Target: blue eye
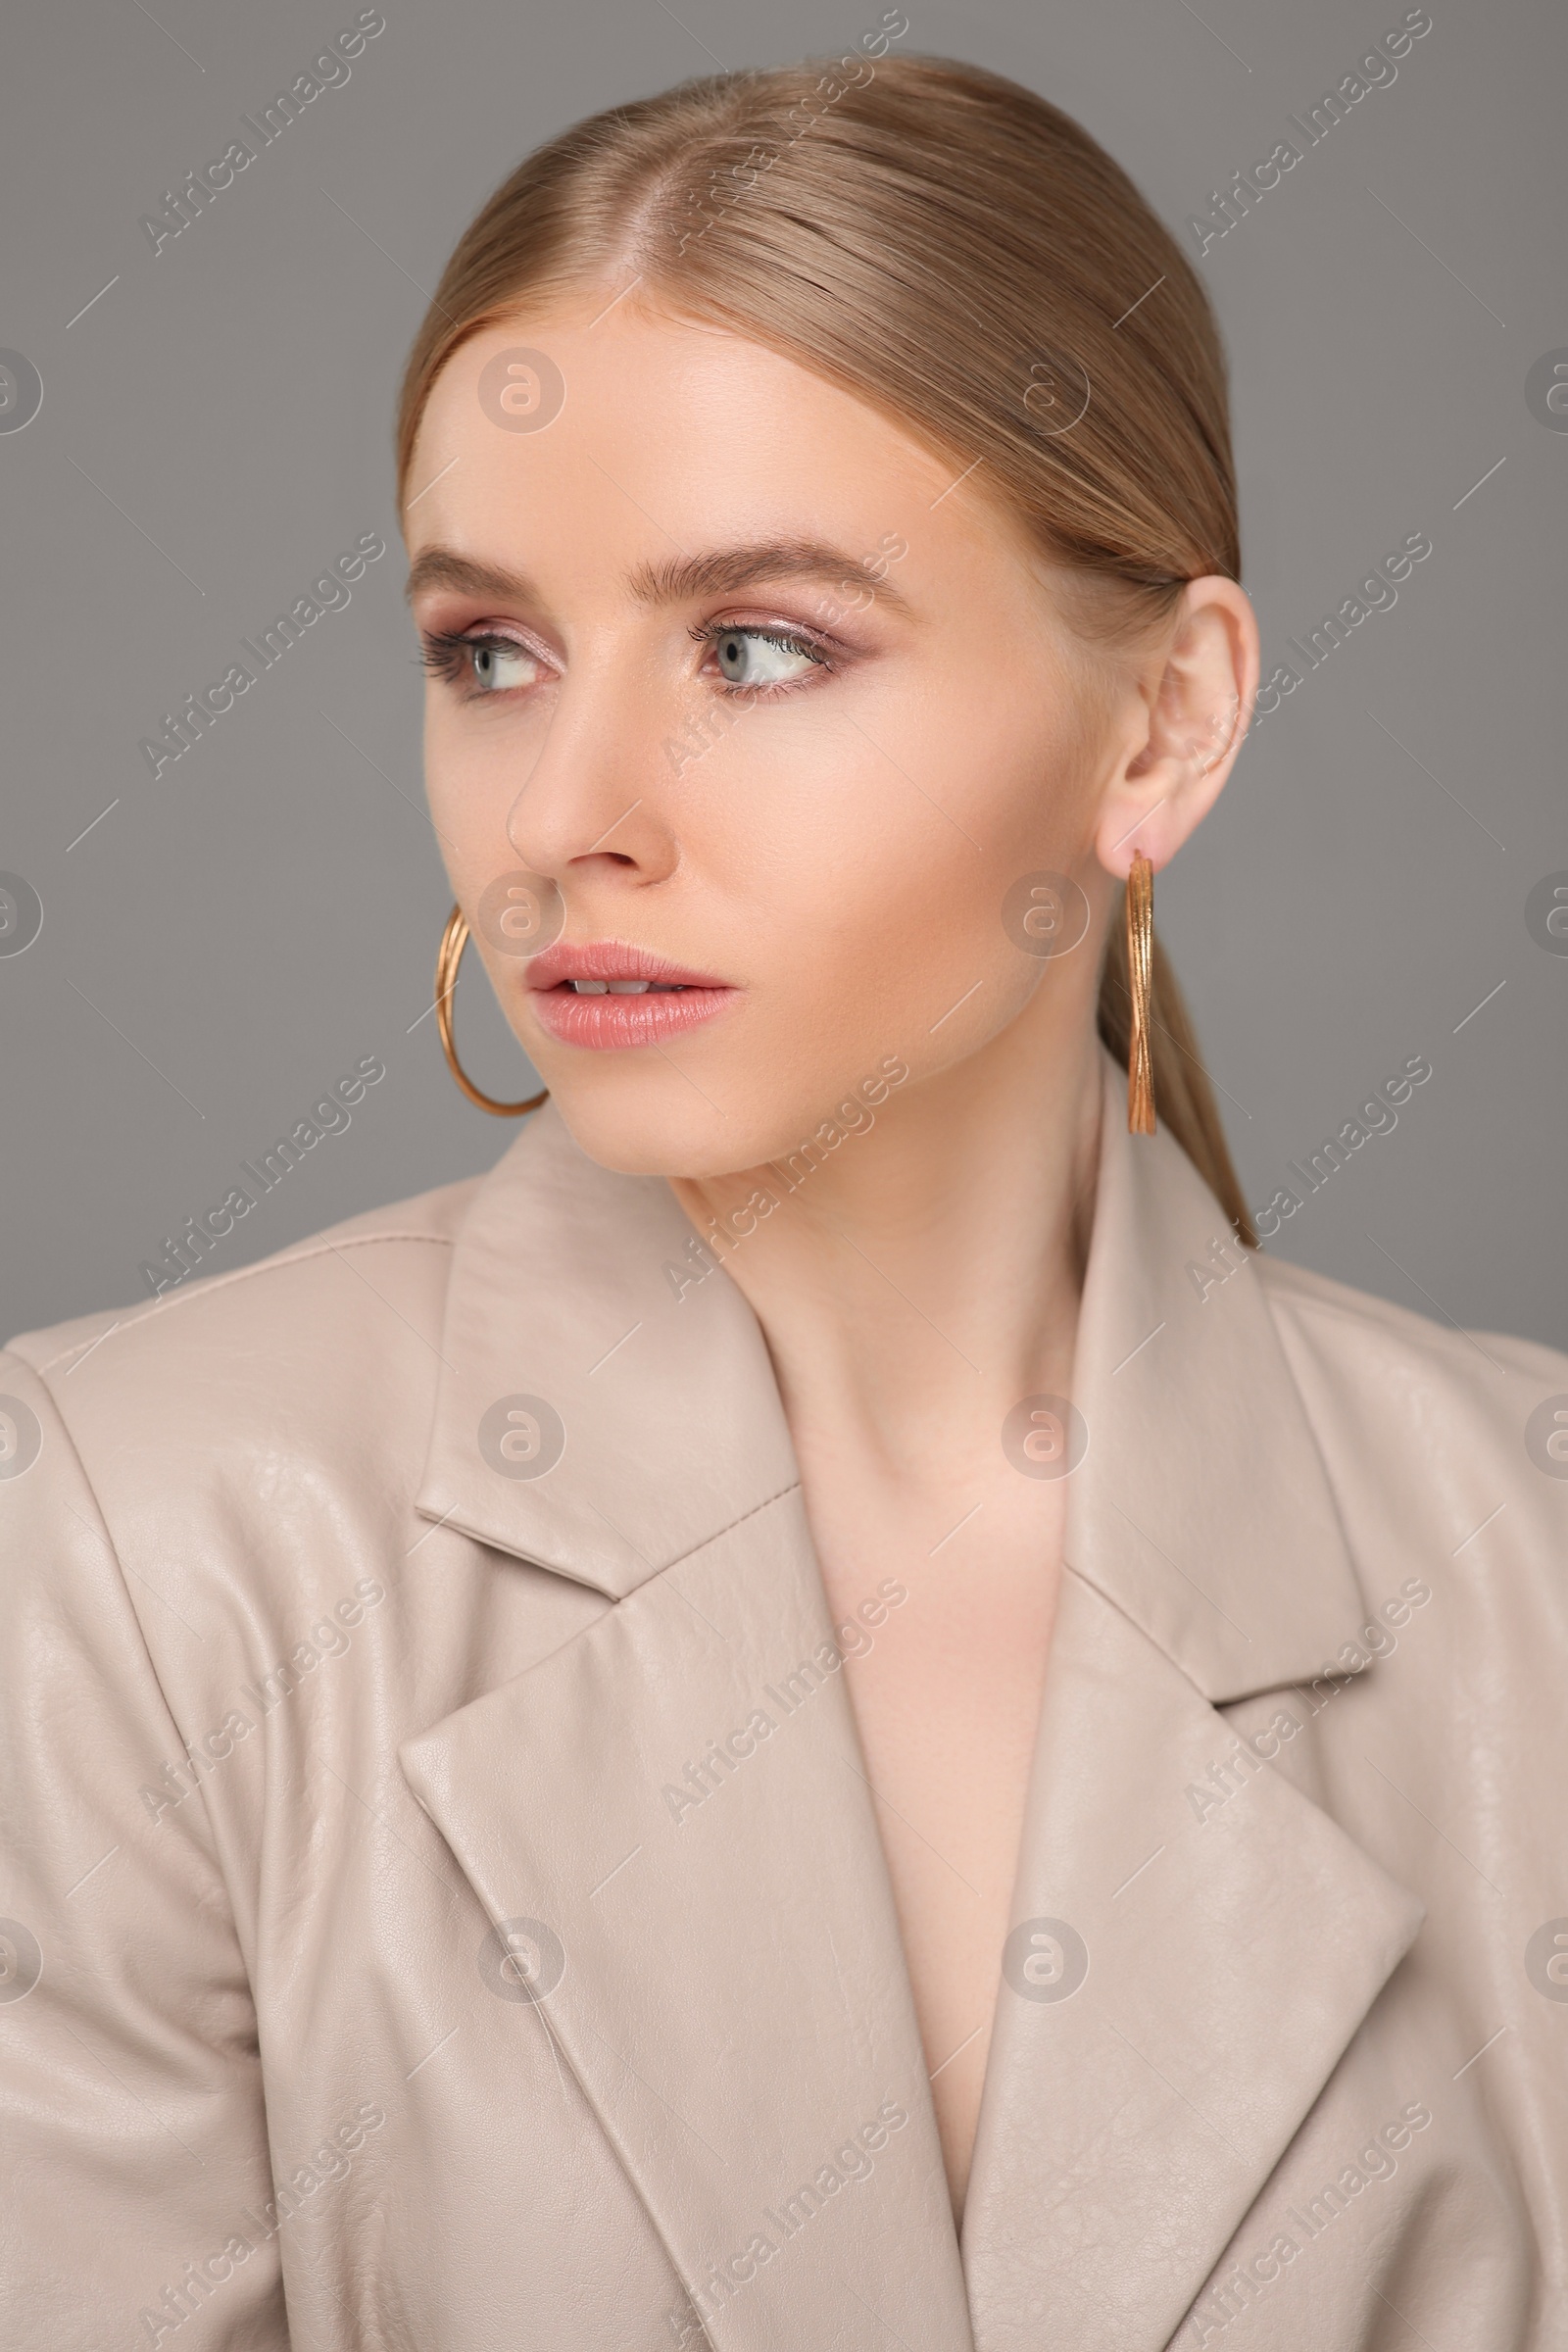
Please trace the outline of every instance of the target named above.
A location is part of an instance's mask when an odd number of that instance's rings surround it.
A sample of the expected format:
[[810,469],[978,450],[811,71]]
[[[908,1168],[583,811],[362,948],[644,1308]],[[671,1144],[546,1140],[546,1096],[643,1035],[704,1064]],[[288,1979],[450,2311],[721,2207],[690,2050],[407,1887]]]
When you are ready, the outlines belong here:
[[819,648],[799,633],[749,626],[722,625],[696,632],[713,646],[718,671],[729,686],[752,689],[790,685],[807,677],[812,669],[830,667]]
[[473,641],[470,657],[472,677],[480,692],[496,692],[534,682],[539,670],[539,662],[525,648],[505,639]]
[[465,687],[477,697],[490,696],[536,683],[545,667],[527,648],[513,639],[492,634],[469,636],[455,632],[434,632],[424,641],[423,660],[426,669],[454,686]]

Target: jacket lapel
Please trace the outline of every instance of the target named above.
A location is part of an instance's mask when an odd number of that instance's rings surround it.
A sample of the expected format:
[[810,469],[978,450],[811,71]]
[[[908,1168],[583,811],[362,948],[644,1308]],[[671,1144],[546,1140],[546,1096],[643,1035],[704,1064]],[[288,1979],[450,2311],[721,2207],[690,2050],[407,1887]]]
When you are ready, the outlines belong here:
[[[594,1169],[546,1113],[482,1187],[460,1242],[443,1348],[443,1390],[419,1509],[594,1588],[615,1602],[556,1653],[404,1745],[404,1774],[455,1854],[492,1921],[497,1986],[527,1999],[582,2086],[668,2251],[698,2321],[720,2347],[906,2345],[912,2352],[970,2352],[962,2274],[890,1886],[777,1392],[758,1326],[734,1286],[689,1254],[690,1229],[664,1185]],[[521,1395],[546,1443],[499,1471],[482,1435],[497,1400]],[[555,1441],[539,1402],[557,1413],[565,1441],[543,1475],[524,1475]]]
[[1069,1499],[1067,1552],[964,2225],[963,2253],[977,2352],[1020,2352],[1051,2340],[1144,2352],[1165,2345],[1421,1923],[1422,1907],[1265,1760],[1281,1746],[1280,1715],[1249,1755],[1216,1704],[1271,1690],[1298,1730],[1311,1706],[1300,1692],[1367,1613],[1339,1516],[1253,1264],[1224,1274],[1223,1214],[1173,1142],[1129,1140],[1108,1090],[1096,1217],[1073,1391],[1091,1434]]
[[[1422,1910],[1319,1809],[1265,1765],[1236,1766],[1237,1736],[1144,1633],[1082,1578],[1068,1576],[1062,1594],[963,2230],[963,2252],[977,2352],[1025,2352],[1046,2341],[1143,2352],[1165,2346],[1418,1927]],[[1234,1794],[1215,1800],[1212,1767],[1233,1772]],[[1208,1793],[1200,1820],[1188,1788]]]
[[1070,1492],[1067,1553],[959,2258],[886,1868],[765,1341],[739,1292],[705,1257],[665,1184],[596,1168],[547,1108],[478,1189],[457,1245],[420,1512],[602,1593],[605,1610],[562,1649],[404,1745],[404,1769],[492,1920],[497,1980],[528,1998],[600,2117],[712,2340],[720,2346],[903,2344],[911,2352],[1019,2352],[1051,2338],[1139,2352],[1164,2346],[1419,1925],[1420,1908],[1314,1805],[1239,1746],[1219,1706],[1277,1690],[1284,1708],[1365,1619],[1363,1596],[1311,1432],[1252,1264],[1225,1254],[1223,1213],[1172,1141],[1128,1139],[1108,1061],[1101,1168],[1073,1387],[1090,1438]]

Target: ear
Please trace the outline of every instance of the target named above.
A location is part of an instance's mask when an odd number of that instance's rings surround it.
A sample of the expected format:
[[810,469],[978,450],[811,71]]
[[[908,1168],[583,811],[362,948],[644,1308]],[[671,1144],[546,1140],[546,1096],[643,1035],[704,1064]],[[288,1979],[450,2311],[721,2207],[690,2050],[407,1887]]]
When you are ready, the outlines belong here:
[[1235,762],[1256,690],[1259,666],[1259,634],[1250,602],[1236,581],[1209,574],[1187,583],[1163,648],[1141,670],[1129,691],[1126,733],[1102,797],[1094,845],[1101,863],[1114,877],[1126,879],[1135,852],[1142,850],[1156,870],[1168,863],[1211,808]]

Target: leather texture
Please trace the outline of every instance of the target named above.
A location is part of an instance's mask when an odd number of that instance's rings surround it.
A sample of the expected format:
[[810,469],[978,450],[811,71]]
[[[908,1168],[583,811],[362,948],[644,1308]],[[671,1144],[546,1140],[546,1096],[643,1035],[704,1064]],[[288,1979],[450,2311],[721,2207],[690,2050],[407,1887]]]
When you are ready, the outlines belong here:
[[0,1869],[6,2341],[39,2352],[182,2343],[211,2352],[652,2352],[710,2342],[721,2352],[1146,2352],[1218,2344],[1279,2352],[1541,2352],[1568,2341],[1568,1872],[1564,1860],[1567,1485],[1541,1446],[1539,1407],[1568,1392],[1568,1359],[1520,1341],[1464,1335],[1261,1255],[1219,1279],[1223,1214],[1173,1142],[1128,1138],[1108,1059],[1104,1139],[1073,1389],[1089,1445],[1071,1479],[1067,1551],[967,2205],[956,2233],[875,1812],[765,1343],[734,1283],[702,1267],[668,1187],[591,1164],[548,1106],[486,1176],[393,1206],[146,1306],[21,1336],[0,1361],[13,1450],[0,1484],[5,1854]]

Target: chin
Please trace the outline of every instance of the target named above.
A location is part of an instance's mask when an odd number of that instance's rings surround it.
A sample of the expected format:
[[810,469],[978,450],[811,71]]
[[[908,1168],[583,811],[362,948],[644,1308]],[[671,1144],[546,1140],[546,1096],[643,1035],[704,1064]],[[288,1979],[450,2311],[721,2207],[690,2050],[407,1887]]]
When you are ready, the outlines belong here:
[[613,1172],[699,1180],[752,1169],[770,1157],[770,1128],[723,1120],[693,1095],[693,1109],[673,1101],[634,1100],[634,1089],[552,1087],[551,1098],[577,1145],[596,1163]]
[[[901,1055],[866,1052],[847,1054],[843,1065],[861,1070],[859,1078],[849,1085],[822,1070],[794,1068],[763,1093],[752,1068],[744,1081],[725,1088],[712,1070],[689,1081],[664,1063],[654,1069],[590,1072],[574,1069],[558,1093],[545,1066],[540,1065],[562,1116],[579,1147],[599,1164],[613,1171],[703,1181],[774,1168],[787,1190],[833,1157],[843,1144],[871,1130],[890,1100],[911,1080],[910,1066]],[[727,1115],[718,1105],[726,1096],[732,1107]]]

